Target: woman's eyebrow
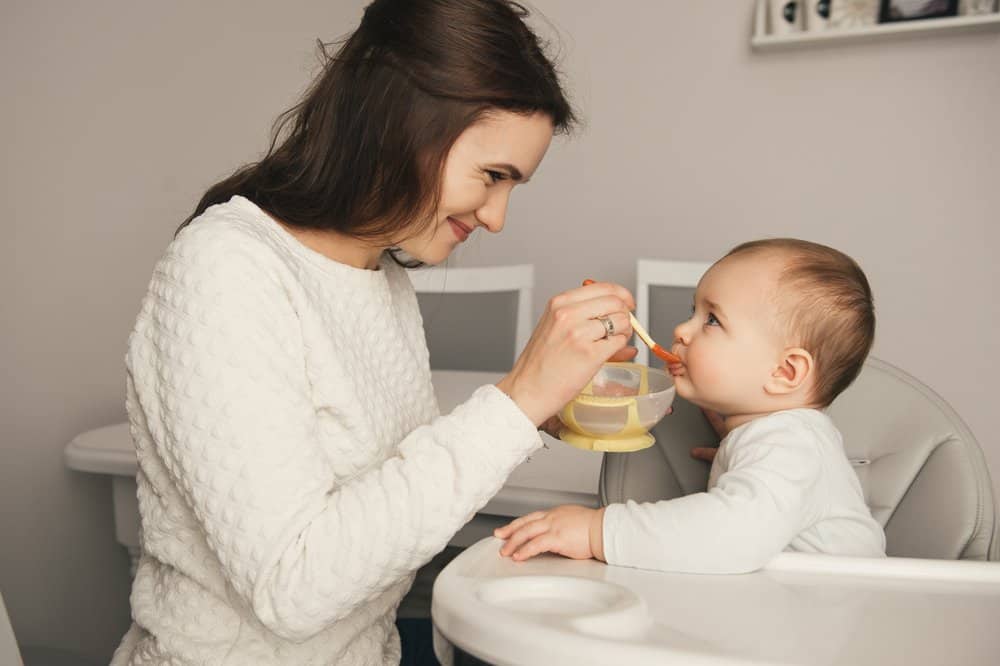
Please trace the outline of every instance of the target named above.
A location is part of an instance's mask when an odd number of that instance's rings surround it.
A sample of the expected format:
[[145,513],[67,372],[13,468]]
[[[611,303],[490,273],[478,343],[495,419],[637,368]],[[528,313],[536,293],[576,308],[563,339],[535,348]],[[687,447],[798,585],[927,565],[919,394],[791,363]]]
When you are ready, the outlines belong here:
[[487,165],[486,168],[496,170],[503,170],[509,173],[512,180],[522,183],[527,183],[530,179],[524,179],[521,171],[513,165],[508,163],[496,163]]

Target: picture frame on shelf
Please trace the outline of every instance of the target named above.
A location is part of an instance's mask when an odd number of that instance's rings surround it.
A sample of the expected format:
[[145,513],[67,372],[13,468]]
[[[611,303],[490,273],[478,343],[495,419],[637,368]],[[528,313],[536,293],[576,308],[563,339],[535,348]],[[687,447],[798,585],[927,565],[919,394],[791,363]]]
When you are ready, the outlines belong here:
[[888,23],[946,17],[953,17],[957,15],[959,0],[880,0],[879,23]]
[[958,16],[982,15],[1000,12],[1000,6],[998,6],[997,0],[959,0],[958,5]]
[[831,0],[829,26],[836,29],[861,28],[876,25],[880,11],[880,0]]

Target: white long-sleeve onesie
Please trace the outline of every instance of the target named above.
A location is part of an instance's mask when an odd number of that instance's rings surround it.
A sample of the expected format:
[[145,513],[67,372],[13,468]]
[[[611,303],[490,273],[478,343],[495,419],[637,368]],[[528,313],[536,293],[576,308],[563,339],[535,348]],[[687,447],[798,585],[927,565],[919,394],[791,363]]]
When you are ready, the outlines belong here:
[[610,564],[657,570],[700,573],[739,573],[758,569],[783,550],[869,557],[885,556],[885,535],[865,504],[860,483],[846,456],[840,433],[825,412],[812,409],[793,409],[761,417],[735,428],[722,442],[712,466],[707,491],[661,502],[613,504],[606,508],[603,531],[605,556]]
[[395,664],[400,658],[394,611],[419,568],[499,489],[509,472],[541,444],[538,432],[520,409],[495,386],[483,386],[449,415],[439,416],[417,301],[406,272],[385,257],[377,271],[351,268],[307,249],[247,199],[236,197],[207,211],[179,234],[157,265],[130,340],[127,355],[127,407],[139,463],[138,490],[142,529],[142,553],[131,597],[134,622],[111,663],[115,666],[154,664]]

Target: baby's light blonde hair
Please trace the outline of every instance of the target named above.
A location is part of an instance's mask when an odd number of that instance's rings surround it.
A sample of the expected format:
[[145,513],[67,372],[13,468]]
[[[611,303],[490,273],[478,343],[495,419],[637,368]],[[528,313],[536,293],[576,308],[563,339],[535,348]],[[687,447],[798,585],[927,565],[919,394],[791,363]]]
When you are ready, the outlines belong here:
[[808,351],[814,358],[816,377],[812,399],[821,407],[826,407],[853,382],[859,373],[874,341],[875,317],[873,298],[867,278],[858,264],[848,255],[825,245],[792,238],[776,238],[752,241],[736,246],[723,259],[737,255],[774,253],[786,261],[778,279],[780,315],[796,345]]

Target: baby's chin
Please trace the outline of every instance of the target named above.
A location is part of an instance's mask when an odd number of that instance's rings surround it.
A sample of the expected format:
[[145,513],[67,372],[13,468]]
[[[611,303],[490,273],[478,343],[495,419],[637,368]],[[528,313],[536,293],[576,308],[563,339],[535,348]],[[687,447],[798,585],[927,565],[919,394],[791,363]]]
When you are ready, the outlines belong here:
[[715,405],[709,400],[704,400],[699,396],[685,376],[675,377],[676,395],[702,409],[713,411],[721,413],[717,405]]
[[685,375],[679,375],[673,377],[676,390],[676,395],[700,407],[699,399],[691,383]]

